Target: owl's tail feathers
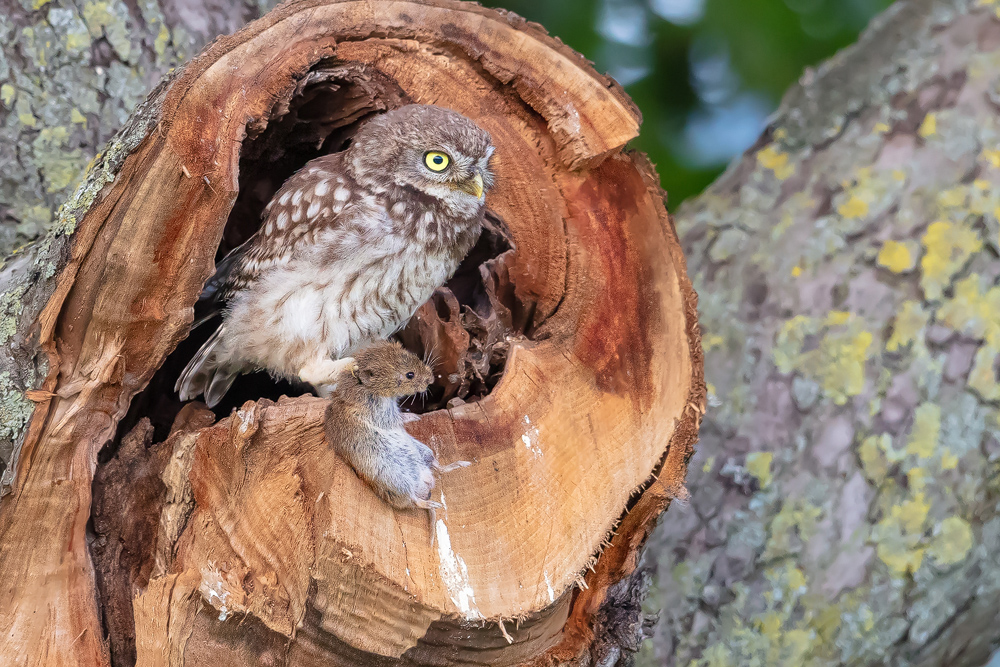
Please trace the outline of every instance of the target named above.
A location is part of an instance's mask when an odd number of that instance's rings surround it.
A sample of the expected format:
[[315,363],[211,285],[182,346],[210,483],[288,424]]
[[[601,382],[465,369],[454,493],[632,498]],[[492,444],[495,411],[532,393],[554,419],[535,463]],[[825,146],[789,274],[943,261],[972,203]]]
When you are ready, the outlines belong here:
[[240,371],[219,358],[219,345],[225,330],[225,325],[219,327],[201,347],[197,353],[187,364],[177,381],[175,388],[181,400],[185,401],[193,399],[199,395],[204,394],[206,404],[211,408],[218,404],[230,388]]

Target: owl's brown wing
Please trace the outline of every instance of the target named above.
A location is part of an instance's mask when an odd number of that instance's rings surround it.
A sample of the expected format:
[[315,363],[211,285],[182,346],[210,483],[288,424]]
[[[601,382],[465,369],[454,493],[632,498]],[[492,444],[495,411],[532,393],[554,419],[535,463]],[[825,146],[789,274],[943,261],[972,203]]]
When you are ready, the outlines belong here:
[[340,226],[347,215],[345,210],[355,197],[356,183],[344,170],[340,153],[313,159],[283,184],[266,208],[261,227],[250,239],[230,252],[217,264],[215,272],[206,284],[199,299],[197,324],[212,318],[234,294],[252,285],[263,271],[287,263],[299,245],[312,240],[317,231]]

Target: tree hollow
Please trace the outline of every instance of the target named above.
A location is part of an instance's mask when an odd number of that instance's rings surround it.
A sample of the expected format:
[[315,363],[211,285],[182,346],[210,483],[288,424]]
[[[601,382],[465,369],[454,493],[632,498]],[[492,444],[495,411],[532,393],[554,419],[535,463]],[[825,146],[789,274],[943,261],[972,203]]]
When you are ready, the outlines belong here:
[[[679,494],[702,412],[704,389],[695,297],[654,170],[644,157],[623,147],[639,131],[639,113],[617,84],[595,73],[584,59],[515,15],[450,0],[306,1],[285,4],[236,34],[220,39],[157,90],[137,113],[149,129],[80,221],[54,295],[42,316],[40,340],[52,360],[45,399],[36,410],[22,452],[13,499],[0,517],[0,537],[23,540],[21,578],[4,590],[19,609],[10,627],[26,639],[0,650],[10,658],[31,654],[54,633],[80,634],[80,641],[55,653],[67,664],[221,665],[262,664],[525,664],[577,659],[594,641],[594,624],[610,587],[634,571],[638,551],[660,512]],[[197,297],[217,258],[255,231],[261,209],[285,178],[314,156],[343,149],[360,123],[372,114],[410,102],[441,104],[472,117],[494,137],[497,186],[488,196],[492,225],[454,279],[421,309],[399,337],[416,352],[435,351],[440,378],[411,431],[446,463],[465,459],[473,465],[441,476],[433,498],[440,501],[432,548],[426,512],[398,512],[379,500],[323,440],[323,401],[263,376],[240,379],[232,398],[213,413],[198,404],[180,405],[171,388],[178,372],[210,330],[190,329]],[[73,609],[47,625],[29,611],[42,603]],[[68,475],[71,493],[46,503],[46,492]],[[95,530],[89,553],[84,538],[88,519]]]

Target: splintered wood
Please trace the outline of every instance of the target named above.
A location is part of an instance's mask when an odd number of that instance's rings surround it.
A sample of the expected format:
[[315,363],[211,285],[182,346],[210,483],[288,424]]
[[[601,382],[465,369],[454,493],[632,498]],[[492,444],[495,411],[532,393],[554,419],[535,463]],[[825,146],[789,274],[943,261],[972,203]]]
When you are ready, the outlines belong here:
[[[162,87],[139,113],[151,129],[77,227],[71,258],[41,322],[41,345],[50,353],[51,369],[31,424],[14,493],[0,504],[2,607],[0,664],[292,665],[551,664],[581,660],[595,641],[593,625],[611,586],[632,573],[643,541],[672,497],[678,497],[701,416],[704,391],[695,298],[655,174],[645,158],[623,148],[638,133],[639,113],[617,85],[594,72],[583,58],[515,15],[449,0],[289,1],[235,35],[220,39]],[[440,291],[401,335],[407,345],[434,349],[442,376],[427,412],[407,428],[445,463],[466,459],[473,464],[442,476],[432,498],[443,504],[432,527],[423,511],[396,511],[380,500],[323,441],[323,401],[310,396],[247,401],[222,420],[194,403],[181,410],[167,388],[174,364],[169,354],[188,333],[198,292],[213,270],[215,253],[245,238],[279,176],[302,165],[308,151],[337,149],[369,114],[407,102],[444,104],[473,118],[494,137],[497,184],[486,202],[510,236],[469,272],[482,283]],[[115,434],[134,396],[148,385],[126,432]],[[97,537],[90,553],[84,531],[91,517]],[[98,468],[98,451],[110,440],[113,445]]]

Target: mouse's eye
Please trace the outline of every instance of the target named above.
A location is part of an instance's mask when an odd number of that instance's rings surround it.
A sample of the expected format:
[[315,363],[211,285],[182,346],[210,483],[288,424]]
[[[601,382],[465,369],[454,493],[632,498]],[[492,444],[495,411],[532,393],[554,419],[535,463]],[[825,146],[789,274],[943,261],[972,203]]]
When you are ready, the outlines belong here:
[[406,378],[411,380],[414,379],[415,375],[415,373],[411,371],[406,374]]

